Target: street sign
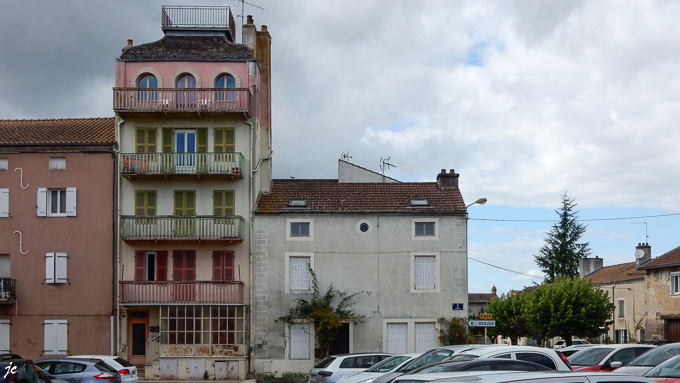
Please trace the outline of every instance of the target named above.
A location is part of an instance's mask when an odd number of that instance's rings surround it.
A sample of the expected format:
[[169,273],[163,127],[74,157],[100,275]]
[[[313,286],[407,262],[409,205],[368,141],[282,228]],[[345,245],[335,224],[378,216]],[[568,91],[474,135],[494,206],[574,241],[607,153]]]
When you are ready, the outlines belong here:
[[496,325],[496,321],[494,320],[471,320],[466,323],[470,327],[495,327]]
[[492,319],[492,314],[486,313],[481,313],[479,316],[479,318],[484,320],[488,320]]
[[452,310],[463,310],[464,308],[464,304],[462,303],[452,303]]

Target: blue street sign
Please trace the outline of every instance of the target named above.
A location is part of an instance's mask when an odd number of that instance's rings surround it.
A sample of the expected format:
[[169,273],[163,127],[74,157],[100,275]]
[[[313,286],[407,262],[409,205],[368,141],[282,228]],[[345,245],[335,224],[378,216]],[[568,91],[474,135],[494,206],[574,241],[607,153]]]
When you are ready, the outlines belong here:
[[464,304],[462,303],[453,303],[452,306],[452,310],[464,310]]

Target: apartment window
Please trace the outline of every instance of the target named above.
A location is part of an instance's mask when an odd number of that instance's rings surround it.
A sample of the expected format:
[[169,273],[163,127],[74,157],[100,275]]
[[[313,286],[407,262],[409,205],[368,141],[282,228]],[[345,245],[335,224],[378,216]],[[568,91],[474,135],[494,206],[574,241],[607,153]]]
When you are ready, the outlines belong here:
[[439,290],[439,254],[435,253],[422,254],[418,253],[413,253],[411,256],[411,292],[435,292]]
[[8,169],[8,158],[0,158],[0,171],[7,171]]
[[290,253],[286,255],[286,283],[288,292],[307,292],[311,291],[311,276],[310,269],[313,269],[313,253]]
[[624,300],[619,300],[618,303],[618,318],[623,318],[625,317],[624,312],[625,314]]
[[195,216],[196,201],[195,190],[176,190],[174,193],[174,215],[179,216]]
[[158,83],[156,78],[154,75],[146,73],[138,80],[138,87],[141,88],[156,88],[158,87]]
[[287,222],[287,234],[288,240],[313,240],[313,224],[312,220],[302,219],[288,219]]
[[310,233],[310,223],[308,222],[292,222],[291,225],[291,236],[294,237],[309,237]]
[[178,281],[196,281],[196,252],[193,250],[175,250],[173,253],[173,280]]
[[234,260],[235,256],[233,251],[213,251],[212,257],[213,261],[213,272],[212,281],[234,281]]
[[190,74],[183,74],[177,79],[176,86],[178,88],[196,88],[196,79]]
[[161,344],[217,344],[224,345],[245,344],[246,314],[245,306],[160,306],[160,320]]
[[67,339],[68,325],[67,320],[45,320],[43,324],[44,336],[44,346],[43,355],[56,355],[67,354],[68,351],[67,346]]
[[9,353],[10,349],[9,350],[10,338],[10,321],[7,319],[0,319],[0,353]]
[[167,251],[152,252],[142,251],[135,251],[135,268],[134,281],[167,281],[167,258],[168,254]]
[[136,153],[157,153],[157,132],[156,128],[136,128]]
[[234,204],[235,194],[233,190],[223,191],[225,190],[214,190],[213,193],[213,216],[232,216],[235,214],[234,209]]
[[49,170],[65,170],[66,166],[66,158],[62,157],[50,157],[49,160]]
[[674,295],[680,295],[680,273],[672,273],[671,276],[671,294]]
[[76,216],[76,188],[60,188],[56,189],[38,188],[37,191],[37,216]]
[[289,327],[289,358],[296,360],[306,360],[310,359],[310,324],[291,324]]
[[235,132],[233,128],[215,128],[213,133],[213,137],[214,153],[228,153],[230,154],[235,152]]
[[438,231],[438,219],[412,219],[412,240],[425,240],[438,239],[439,234]]
[[0,217],[9,217],[9,189],[7,188],[0,188]]
[[68,258],[67,253],[60,253],[55,252],[51,253],[46,253],[46,276],[45,283],[52,284],[62,284],[68,282],[67,275],[67,260]]

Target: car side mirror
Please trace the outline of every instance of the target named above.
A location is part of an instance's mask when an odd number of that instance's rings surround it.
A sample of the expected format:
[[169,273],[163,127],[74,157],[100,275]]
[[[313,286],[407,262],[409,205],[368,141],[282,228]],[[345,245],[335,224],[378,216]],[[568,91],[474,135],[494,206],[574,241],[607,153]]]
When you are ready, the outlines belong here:
[[618,361],[615,361],[610,363],[610,368],[613,370],[621,367],[622,366],[622,362]]

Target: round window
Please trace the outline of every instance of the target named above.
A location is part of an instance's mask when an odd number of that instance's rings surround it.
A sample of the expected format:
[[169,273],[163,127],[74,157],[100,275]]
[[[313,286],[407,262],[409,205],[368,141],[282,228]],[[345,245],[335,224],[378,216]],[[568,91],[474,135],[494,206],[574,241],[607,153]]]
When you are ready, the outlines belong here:
[[366,222],[360,224],[360,231],[363,232],[367,232],[369,230],[369,226]]

